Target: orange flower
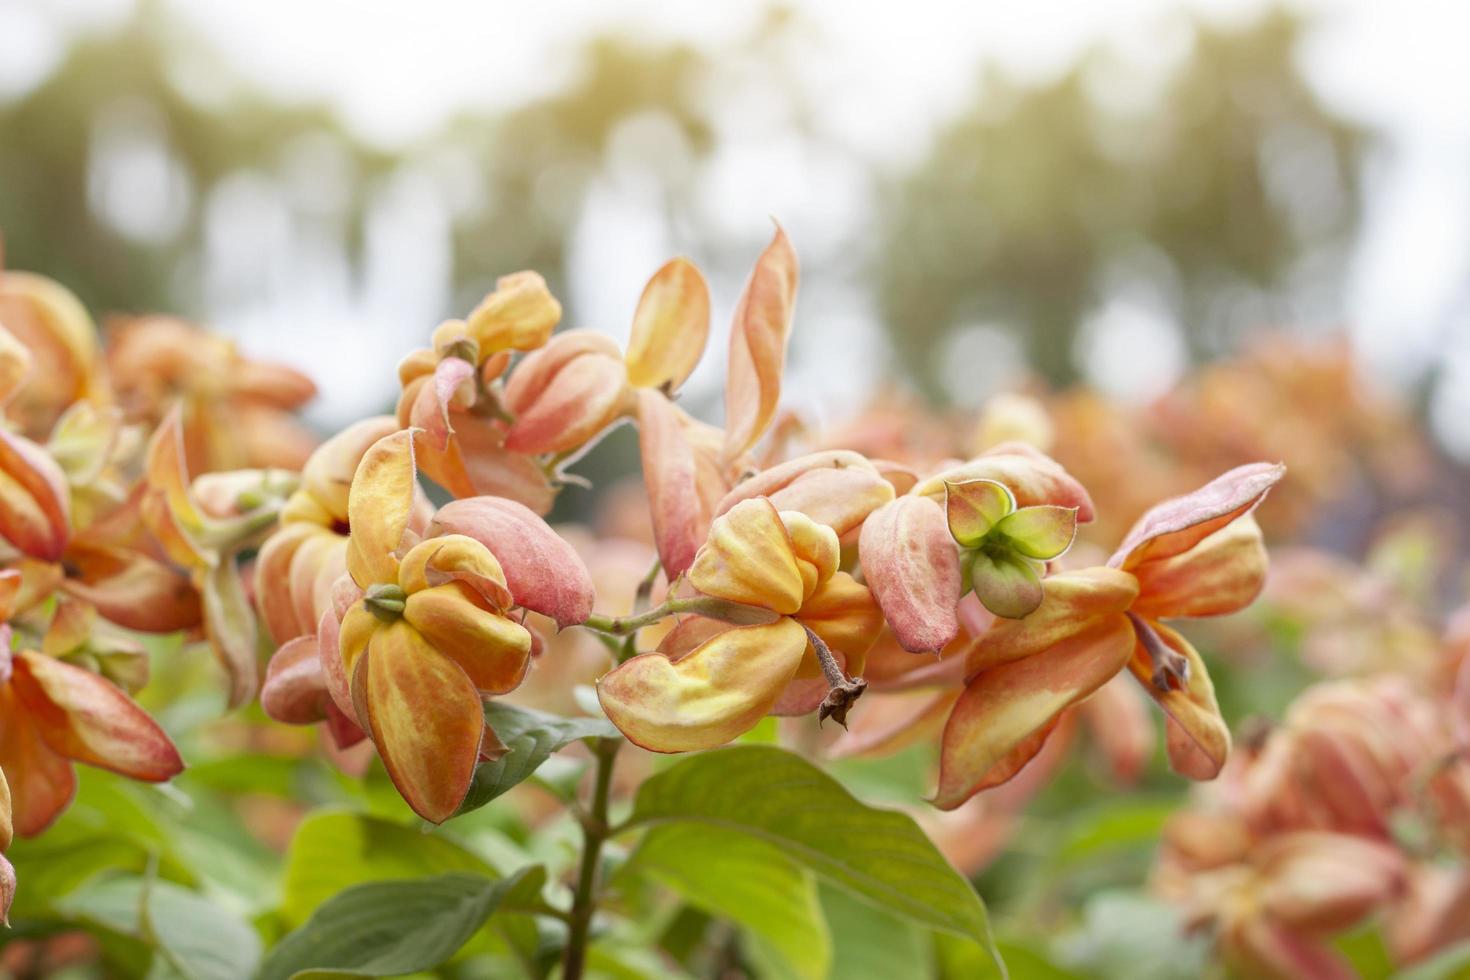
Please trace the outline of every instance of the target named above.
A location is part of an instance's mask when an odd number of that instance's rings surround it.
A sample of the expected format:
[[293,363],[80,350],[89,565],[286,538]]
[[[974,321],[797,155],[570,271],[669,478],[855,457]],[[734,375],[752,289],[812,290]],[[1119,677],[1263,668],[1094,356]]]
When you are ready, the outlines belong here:
[[[84,668],[32,650],[11,651],[11,627],[0,625],[0,768],[10,783],[1,796],[0,845],[8,843],[12,820],[15,832],[28,837],[42,832],[70,803],[76,784],[72,762],[86,763],[144,781],[165,781],[182,770],[182,762],[170,739],[118,686]],[[16,572],[0,573],[8,581],[3,591],[13,598]],[[8,621],[12,610],[7,600],[0,616]]]
[[[342,617],[323,616],[323,644],[335,629],[338,657],[322,649],[328,691],[342,711],[368,732],[403,798],[424,818],[439,823],[454,814],[467,792],[478,760],[505,751],[482,717],[481,698],[511,692],[525,676],[532,647],[532,635],[509,615],[513,605],[536,606],[535,599],[514,593],[500,561],[482,541],[462,534],[441,534],[420,540],[410,527],[417,495],[411,430],[380,438],[364,455],[349,489],[347,571],[334,596]],[[524,532],[508,541],[508,554],[540,565],[533,571],[517,570],[517,583],[547,582],[559,574],[563,582],[585,582],[583,619],[591,606],[590,576],[577,558],[573,567],[564,564],[569,547],[540,553],[524,547],[536,532]]]
[[882,617],[866,587],[838,568],[840,545],[833,529],[795,511],[780,512],[764,497],[739,502],[712,524],[708,540],[689,569],[688,581],[702,596],[767,612],[771,621],[741,627],[694,615],[666,637],[658,652],[634,657],[604,676],[598,684],[599,699],[608,716],[631,741],[653,751],[674,752],[713,747],[732,740],[770,713],[802,714],[819,708],[842,721],[848,704],[864,686],[846,675],[859,673]]
[[942,739],[940,786],[935,805],[952,809],[978,791],[1008,780],[1038,752],[1064,710],[1090,695],[1126,667],[1167,713],[1167,751],[1173,769],[1193,779],[1211,779],[1221,770],[1230,749],[1230,733],[1220,715],[1205,663],[1185,638],[1159,621],[1165,618],[1221,615],[1247,606],[1261,590],[1268,564],[1259,529],[1249,514],[1285,472],[1280,465],[1254,464],[1234,469],[1194,493],[1160,504],[1142,517],[1106,567],[1055,575],[1046,580],[1044,602],[1024,620],[1001,620],[974,645],[967,657],[968,684],[951,714]]
[[18,424],[23,433],[38,439],[48,432],[65,409],[80,400],[103,406],[111,401],[102,371],[96,329],[83,304],[69,291],[49,278],[31,273],[0,269],[0,376],[0,402],[5,404],[5,416]]

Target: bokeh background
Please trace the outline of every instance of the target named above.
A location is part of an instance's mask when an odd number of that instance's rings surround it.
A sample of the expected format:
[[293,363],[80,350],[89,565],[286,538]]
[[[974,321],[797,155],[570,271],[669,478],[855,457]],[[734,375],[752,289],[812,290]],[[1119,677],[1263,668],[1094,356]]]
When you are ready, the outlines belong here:
[[[1454,3],[1048,0],[1026,4],[790,2],[782,5],[368,3],[339,0],[257,5],[218,0],[0,0],[0,218],[8,264],[61,278],[97,311],[177,311],[235,336],[246,351],[285,358],[310,371],[323,389],[309,417],[325,431],[389,405],[396,392],[393,363],[443,317],[466,312],[503,271],[538,268],[567,306],[566,322],[625,336],[642,281],[671,253],[689,254],[710,274],[716,311],[728,311],[774,216],[789,229],[805,264],[788,403],[820,421],[843,417],[894,380],[937,403],[974,406],[1001,389],[1082,381],[1138,402],[1164,392],[1193,363],[1232,351],[1261,328],[1348,333],[1364,375],[1409,397],[1451,457],[1470,459],[1470,63],[1461,54],[1470,11]],[[717,420],[718,355],[693,380],[688,403]]]

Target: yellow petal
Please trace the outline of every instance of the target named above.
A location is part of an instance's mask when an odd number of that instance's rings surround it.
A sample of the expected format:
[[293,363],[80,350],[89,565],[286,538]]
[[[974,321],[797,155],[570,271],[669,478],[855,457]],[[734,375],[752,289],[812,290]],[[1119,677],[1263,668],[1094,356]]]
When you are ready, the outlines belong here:
[[394,433],[399,427],[395,419],[387,415],[373,417],[356,422],[322,443],[312,454],[302,470],[301,488],[334,521],[347,522],[349,494],[354,475],[365,453],[381,439]]
[[745,627],[721,632],[676,662],[656,653],[635,657],[603,677],[598,684],[599,699],[610,720],[634,743],[656,752],[679,752],[716,747],[753,728],[770,710],[799,667],[809,641],[804,628],[794,620],[785,618],[771,624]]
[[1155,667],[1141,640],[1135,640],[1135,649],[1128,665],[1131,672],[1167,714],[1166,745],[1171,766],[1177,772],[1192,779],[1207,780],[1215,778],[1225,763],[1231,747],[1231,734],[1220,713],[1206,665],[1198,653],[1182,635],[1162,624],[1152,621],[1147,624],[1169,648],[1182,655],[1188,663],[1188,685],[1180,690],[1161,690],[1153,681]]
[[819,523],[802,513],[795,511],[780,512],[781,519],[787,530],[803,581],[803,596],[808,597],[835,573],[840,561],[840,545],[836,532],[831,528]]
[[780,515],[767,499],[758,498],[742,502],[713,522],[706,542],[697,555],[689,572],[689,579],[695,588],[707,595],[770,609],[785,616],[799,611],[805,595],[805,584],[790,535]]
[[1182,554],[1143,562],[1133,569],[1141,590],[1133,611],[1148,618],[1195,617],[1222,615],[1243,609],[1254,601],[1263,589],[1268,568],[1268,558],[1260,528],[1252,516],[1246,514],[1210,535]]
[[470,587],[495,609],[503,611],[515,604],[500,563],[484,544],[468,535],[448,534],[427,539],[414,546],[404,558],[399,570],[398,583],[405,593],[412,594],[453,581],[459,581]]
[[708,288],[700,271],[687,259],[675,258],[659,269],[645,287],[635,314],[626,356],[629,383],[636,387],[658,388],[671,393],[679,387],[695,368],[703,354],[709,331],[710,307]]
[[456,582],[409,594],[403,617],[438,651],[456,662],[482,694],[505,694],[515,689],[525,678],[530,662],[532,637],[525,627],[475,602],[475,593],[463,582]]
[[466,319],[468,332],[478,343],[482,360],[504,350],[531,350],[546,344],[561,315],[561,305],[550,293],[543,277],[533,271],[522,271],[499,278],[495,291],[487,296]]
[[403,430],[382,438],[366,452],[354,475],[349,494],[348,510],[351,533],[349,541],[348,570],[361,589],[380,583],[396,583],[398,567],[396,553],[401,546],[413,511],[416,485],[412,430]]
[[1043,602],[1034,612],[1020,620],[1000,619],[983,635],[969,652],[967,666],[970,675],[995,666],[1028,657],[1048,649],[1100,619],[1113,619],[1128,609],[1137,595],[1137,584],[1131,575],[1110,568],[1097,567],[1050,576],[1045,581]]
[[371,736],[398,791],[418,815],[436,824],[455,814],[469,789],[479,754],[484,728],[481,698],[462,669],[450,659],[438,653],[408,623],[400,621],[376,632],[366,656],[367,710]]
[[753,447],[773,421],[779,399],[788,338],[794,311],[799,275],[798,259],[784,231],[778,226],[774,238],[756,262],[736,310],[730,337],[725,403],[725,459],[733,459]]

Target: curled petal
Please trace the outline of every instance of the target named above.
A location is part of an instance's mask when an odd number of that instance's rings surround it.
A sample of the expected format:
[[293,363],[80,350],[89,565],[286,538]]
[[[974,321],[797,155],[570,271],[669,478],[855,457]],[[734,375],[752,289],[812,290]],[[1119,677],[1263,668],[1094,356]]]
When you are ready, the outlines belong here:
[[[301,490],[324,511],[329,520],[347,522],[349,493],[354,475],[364,455],[379,440],[396,432],[400,427],[392,416],[374,416],[354,423],[321,444],[308,459],[301,473]],[[283,519],[290,520],[292,516],[289,503]]]
[[469,788],[479,755],[484,729],[481,697],[457,663],[435,651],[419,633],[402,620],[376,632],[365,658],[367,692],[366,705],[371,735],[392,781],[411,808],[426,820],[440,824],[457,811]]
[[399,584],[405,592],[411,594],[453,581],[461,582],[472,590],[494,609],[503,611],[515,605],[502,568],[493,554],[479,541],[466,535],[450,534],[437,536],[418,543],[404,558],[399,570]]
[[940,781],[935,806],[952,810],[979,791],[1009,779],[1041,748],[1046,736],[1063,710],[1093,693],[1123,669],[1135,643],[1131,626],[1121,615],[1104,619],[1040,652],[981,672],[970,681],[954,708],[943,734]]
[[514,370],[505,386],[505,404],[516,417],[506,435],[505,446],[512,451],[535,454],[560,453],[578,449],[632,408],[626,368],[616,344],[608,336],[591,331],[571,331],[561,334],[547,346],[527,356]]
[[688,378],[703,354],[709,332],[710,306],[708,287],[698,268],[686,258],[675,258],[660,268],[645,286],[636,311],[626,357],[629,384],[673,393]]
[[1036,611],[1020,620],[998,620],[977,642],[969,652],[967,665],[970,676],[992,667],[1038,654],[1098,621],[1119,618],[1137,597],[1137,582],[1129,575],[1112,569],[1096,567],[1053,575],[1045,579],[1044,600]]
[[382,438],[372,445],[364,455],[354,475],[349,494],[348,511],[351,531],[347,563],[354,581],[364,589],[375,583],[393,583],[397,581],[398,561],[396,555],[402,544],[414,508],[416,487],[412,430],[403,430]]
[[844,572],[837,572],[819,586],[803,605],[799,617],[800,621],[814,632],[834,651],[845,655],[850,673],[860,673],[863,660],[883,629],[882,614],[868,588]]
[[1018,507],[1053,505],[1077,509],[1077,521],[1085,523],[1095,518],[1094,505],[1085,488],[1057,462],[1030,446],[1019,443],[1004,443],[961,465],[948,469],[919,483],[912,492],[942,502],[945,494],[945,484],[981,479],[998,481],[1010,491]]
[[862,526],[859,547],[863,575],[900,644],[910,652],[940,651],[958,635],[960,627],[956,611],[963,585],[958,553],[941,504],[922,496],[904,496],[876,510]]
[[13,680],[27,709],[34,713],[37,726],[50,749],[71,759],[96,766],[136,779],[155,782],[169,779],[183,770],[183,763],[173,743],[157,724],[116,685],[89,671],[34,652],[23,651],[15,655]]
[[810,596],[817,587],[831,578],[836,571],[840,562],[840,546],[837,535],[833,529],[817,522],[798,511],[780,512],[780,517],[790,538],[791,545],[803,583],[803,601]]
[[0,429],[0,536],[26,555],[49,561],[58,560],[64,551],[70,531],[70,493],[65,474],[53,459],[39,446],[29,440]]
[[640,388],[636,396],[642,470],[650,508],[656,546],[665,572],[673,579],[687,570],[704,540],[712,518],[709,502],[700,494],[696,456],[681,419],[682,412],[659,392]]
[[560,627],[584,622],[591,613],[595,594],[590,572],[574,548],[530,509],[514,501],[484,496],[450,502],[439,510],[429,528],[429,535],[457,534],[471,537],[488,548],[499,562],[515,604],[554,619]]
[[1138,639],[1128,666],[1135,677],[1167,713],[1166,746],[1171,766],[1177,773],[1196,780],[1214,779],[1227,759],[1231,745],[1230,732],[1220,713],[1209,674],[1203,660],[1188,641],[1175,631],[1152,620],[1148,625],[1166,646],[1183,657],[1188,663],[1187,684],[1181,689],[1162,690],[1154,681],[1156,668],[1142,640]]
[[768,500],[759,498],[743,502],[713,522],[708,539],[697,555],[689,573],[689,582],[704,594],[740,603],[763,607],[784,615],[794,614],[799,610],[805,597],[804,582],[790,534],[780,515]]
[[894,498],[893,486],[874,465],[857,453],[846,450],[833,450],[806,455],[767,469],[741,482],[720,501],[715,510],[716,516],[725,513],[742,500],[765,496],[781,511],[797,511],[833,529],[840,537],[861,525],[868,515]]
[[749,450],[761,437],[773,419],[779,399],[788,339],[795,305],[799,273],[798,259],[784,231],[778,226],[774,238],[756,262],[736,310],[731,332],[725,403],[725,428],[724,457],[730,460]]
[[484,299],[467,318],[465,327],[478,344],[482,359],[505,350],[529,351],[546,344],[561,315],[561,305],[551,294],[542,276],[532,271],[522,271],[499,278],[495,290]]
[[329,700],[318,641],[314,634],[297,637],[281,646],[270,660],[260,694],[261,706],[268,717],[287,724],[304,725],[323,721],[326,716],[326,704]]
[[1234,468],[1193,493],[1166,501],[1152,508],[1139,519],[1109,562],[1110,566],[1131,571],[1147,561],[1164,559],[1183,554],[1217,531],[1252,510],[1286,473],[1282,464],[1255,463]]
[[1133,609],[1139,614],[1150,618],[1199,617],[1228,614],[1249,606],[1263,589],[1268,567],[1268,557],[1259,526],[1251,515],[1246,515],[1217,530],[1180,555],[1146,561],[1134,567],[1141,593]]
[[416,629],[432,647],[458,664],[481,694],[494,695],[509,693],[523,682],[530,665],[532,637],[525,627],[477,603],[476,596],[464,583],[456,583],[411,593],[406,603],[403,619]]
[[205,629],[216,657],[225,671],[228,682],[228,706],[235,709],[254,699],[259,683],[259,667],[257,657],[257,621],[238,568],[231,559],[219,563],[205,572],[201,589]]
[[723,631],[676,662],[658,653],[636,656],[604,676],[598,684],[599,701],[611,721],[635,744],[656,752],[679,752],[718,747],[750,729],[770,711],[800,665],[809,641],[802,625],[787,617],[773,623]]
[[410,425],[424,430],[422,437],[437,451],[444,452],[454,431],[451,419],[451,409],[465,407],[474,397],[473,379],[476,373],[475,366],[458,357],[445,357],[437,366],[431,380],[417,389],[410,413]]
[[149,443],[146,461],[146,476],[149,490],[158,494],[166,505],[166,517],[182,534],[179,539],[180,551],[175,557],[182,564],[189,565],[204,561],[203,555],[195,541],[204,529],[208,519],[198,505],[190,489],[186,451],[182,404],[176,404],[163,419]]

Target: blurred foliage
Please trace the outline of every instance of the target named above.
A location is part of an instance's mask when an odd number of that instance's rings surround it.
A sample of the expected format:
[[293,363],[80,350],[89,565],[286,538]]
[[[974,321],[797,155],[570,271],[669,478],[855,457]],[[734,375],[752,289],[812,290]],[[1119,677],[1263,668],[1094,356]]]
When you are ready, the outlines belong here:
[[1294,57],[1305,25],[1294,15],[1278,11],[1243,29],[1193,23],[1189,54],[1161,86],[1141,82],[1104,50],[1093,51],[1055,81],[1033,86],[1014,83],[993,69],[985,73],[968,108],[940,132],[928,157],[889,192],[878,263],[880,303],[897,352],[910,374],[937,395],[946,334],[964,325],[998,323],[1014,331],[1035,370],[1059,385],[1078,377],[1076,342],[1086,317],[1115,293],[1140,286],[1162,301],[1166,315],[1184,327],[1192,354],[1220,353],[1243,329],[1262,325],[1239,317],[1264,312],[1249,292],[1282,296],[1309,255],[1323,258],[1308,271],[1331,285],[1341,276],[1341,249],[1357,228],[1359,179],[1367,136],[1325,108],[1299,74]]

